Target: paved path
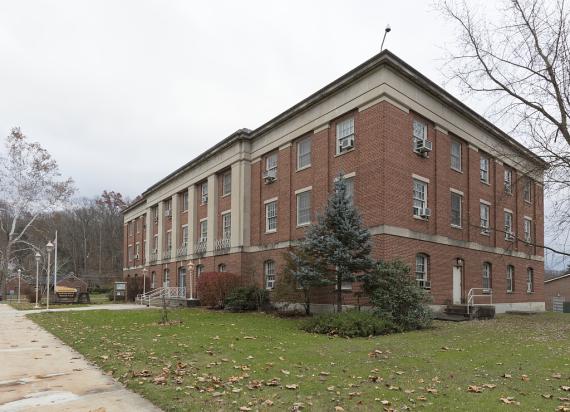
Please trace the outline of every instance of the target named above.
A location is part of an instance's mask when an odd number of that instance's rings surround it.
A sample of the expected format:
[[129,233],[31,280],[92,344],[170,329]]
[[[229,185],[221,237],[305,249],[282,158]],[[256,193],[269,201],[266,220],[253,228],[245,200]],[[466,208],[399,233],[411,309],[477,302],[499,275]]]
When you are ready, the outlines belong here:
[[[27,318],[25,314],[37,311],[18,311],[5,304],[0,304],[0,412],[48,411],[53,412],[108,412],[145,411],[160,412],[160,410],[142,397],[128,390],[89,362],[82,356]],[[98,305],[94,307],[81,307],[76,310],[110,309],[119,310],[121,306],[131,309],[140,307],[132,305]]]

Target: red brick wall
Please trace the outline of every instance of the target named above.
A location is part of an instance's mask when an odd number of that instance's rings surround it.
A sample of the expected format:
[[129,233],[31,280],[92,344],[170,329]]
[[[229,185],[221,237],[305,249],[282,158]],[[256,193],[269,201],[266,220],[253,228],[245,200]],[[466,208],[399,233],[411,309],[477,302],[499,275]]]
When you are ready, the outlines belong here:
[[564,297],[566,301],[570,301],[570,276],[560,279],[551,281],[544,284],[544,294],[546,306],[546,310],[552,310],[552,299],[557,296]]

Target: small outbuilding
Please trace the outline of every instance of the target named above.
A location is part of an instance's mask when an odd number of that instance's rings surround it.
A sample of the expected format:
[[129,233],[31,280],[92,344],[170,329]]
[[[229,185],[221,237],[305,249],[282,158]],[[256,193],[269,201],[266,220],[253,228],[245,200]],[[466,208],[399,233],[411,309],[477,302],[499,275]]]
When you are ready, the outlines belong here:
[[566,273],[566,274],[550,279],[544,281],[544,293],[546,310],[552,311],[555,310],[561,312],[562,302],[570,302],[570,273]]

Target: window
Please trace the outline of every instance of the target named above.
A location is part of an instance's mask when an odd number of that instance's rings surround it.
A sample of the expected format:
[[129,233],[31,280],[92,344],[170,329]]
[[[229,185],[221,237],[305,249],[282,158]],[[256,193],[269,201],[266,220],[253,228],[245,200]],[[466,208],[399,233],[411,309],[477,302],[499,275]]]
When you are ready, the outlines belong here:
[[514,267],[511,265],[507,265],[506,280],[506,289],[507,293],[512,293],[514,290]]
[[301,226],[310,224],[311,220],[311,192],[312,191],[308,190],[297,194],[296,199],[297,197],[297,226]]
[[180,288],[185,288],[186,286],[186,268],[183,266],[182,266],[178,268],[178,285],[176,285]]
[[413,178],[413,215],[418,217],[422,217],[424,210],[427,206],[427,183]]
[[415,267],[416,279],[418,286],[426,289],[430,289],[430,284],[428,281],[428,256],[420,253],[416,255],[416,263]]
[[351,117],[337,123],[336,128],[337,150],[337,154],[340,154],[350,150],[354,147],[355,136],[354,119],[355,118]]
[[273,201],[266,203],[265,207],[266,217],[266,232],[273,232],[277,230],[277,201]]
[[415,150],[417,141],[422,141],[427,139],[427,125],[423,122],[418,120],[414,120],[413,123],[413,136],[414,150]]
[[208,184],[209,183],[205,182],[201,184],[201,204],[203,205],[208,203]]
[[508,168],[505,168],[504,173],[504,193],[509,195],[512,194],[512,169]]
[[532,240],[532,220],[528,218],[524,218],[523,220],[524,234],[524,238],[525,242],[530,243]]
[[492,277],[491,264],[487,262],[485,262],[484,264],[483,262],[482,273],[482,287],[485,289],[491,289],[492,283]]
[[142,220],[138,219],[136,221],[136,233],[140,233],[141,221]]
[[513,216],[511,212],[507,211],[504,212],[505,230],[505,240],[509,240],[510,241],[514,240],[513,225]]
[[534,291],[534,272],[533,268],[529,268],[531,267],[527,268],[527,293],[533,293]]
[[169,287],[169,270],[167,269],[164,270],[163,287]]
[[140,257],[140,244],[138,241],[135,245],[135,259],[139,259]]
[[346,187],[345,192],[345,197],[350,205],[353,206],[354,204],[354,178],[352,177],[350,178],[345,178],[345,183]]
[[208,227],[207,220],[202,220],[200,223],[200,237],[199,241],[201,242],[205,242],[207,241],[208,231]]
[[530,178],[526,177],[524,180],[523,193],[523,198],[525,201],[530,203],[532,199],[532,182]]
[[266,157],[266,171],[277,170],[277,162],[278,160],[277,153],[275,152],[270,154]]
[[231,239],[231,213],[226,213],[222,215],[222,221],[223,239]]
[[462,147],[461,143],[455,140],[451,140],[451,168],[457,171],[462,171]]
[[158,223],[158,208],[156,205],[154,208],[153,206],[152,213],[153,219],[156,224]]
[[486,204],[482,203],[480,203],[480,223],[481,233],[484,234],[488,235],[490,227],[489,222],[490,210],[490,206]]
[[196,276],[199,277],[203,273],[204,269],[204,265],[200,264],[196,266]]
[[226,272],[226,265],[222,263],[218,265],[218,272]]
[[153,244],[152,242],[153,251],[155,251],[156,252],[158,248],[158,234],[155,234],[153,237]]
[[128,236],[132,236],[133,234],[133,223],[132,221],[127,224],[128,234]]
[[133,260],[133,247],[132,245],[128,245],[128,260],[131,261]]
[[156,273],[154,270],[151,274],[151,289],[155,289],[156,287]]
[[485,155],[481,154],[480,161],[480,178],[481,182],[488,183],[489,183],[490,179],[489,178],[489,158]]
[[184,191],[182,195],[182,211],[187,211],[189,206],[189,196],[188,191]]
[[231,172],[228,172],[222,175],[222,195],[225,196],[231,194]]
[[276,275],[275,270],[275,262],[272,260],[268,260],[264,262],[264,267],[265,283],[266,289],[273,289],[275,285],[275,279]]
[[171,216],[172,205],[171,204],[171,199],[169,199],[164,201],[164,215],[167,216]]
[[457,227],[462,227],[462,204],[463,196],[455,192],[451,192],[451,225]]
[[182,228],[182,244],[185,248],[187,246],[189,239],[189,232],[188,225],[183,225]]
[[172,248],[172,233],[170,230],[166,232],[166,247],[167,251],[170,251]]
[[309,167],[311,164],[311,139],[308,137],[301,140],[297,142],[297,169],[300,170]]

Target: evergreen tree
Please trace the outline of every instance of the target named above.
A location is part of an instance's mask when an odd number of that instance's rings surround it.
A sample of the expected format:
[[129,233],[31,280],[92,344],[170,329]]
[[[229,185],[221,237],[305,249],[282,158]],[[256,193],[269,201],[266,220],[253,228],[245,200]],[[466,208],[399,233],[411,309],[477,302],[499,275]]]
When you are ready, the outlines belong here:
[[318,216],[318,223],[308,228],[304,242],[303,247],[315,262],[310,267],[317,271],[314,275],[327,279],[332,268],[334,274],[336,286],[336,300],[337,312],[342,312],[342,281],[354,281],[354,274],[367,271],[373,267],[373,262],[370,256],[371,251],[370,232],[362,226],[362,221],[360,215],[347,196],[347,188],[345,179],[339,176],[334,185],[334,190],[328,200],[326,208],[323,214]]
[[304,239],[300,244],[291,251],[285,255],[286,264],[285,271],[290,277],[291,283],[295,289],[299,288],[303,291],[305,314],[311,315],[311,295],[313,288],[332,284],[333,282],[326,276],[327,270],[326,264],[312,256],[307,243]]

